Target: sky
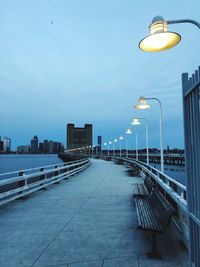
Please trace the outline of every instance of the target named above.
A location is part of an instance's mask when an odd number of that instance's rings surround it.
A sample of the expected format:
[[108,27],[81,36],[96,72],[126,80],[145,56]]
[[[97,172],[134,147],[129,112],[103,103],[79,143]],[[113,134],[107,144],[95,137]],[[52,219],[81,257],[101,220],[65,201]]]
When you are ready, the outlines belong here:
[[[184,144],[181,79],[182,72],[188,72],[190,76],[198,68],[200,56],[199,44],[200,32],[198,28],[191,24],[179,24],[169,25],[169,30],[177,32],[183,37],[180,44],[174,48],[160,53],[145,53],[138,49],[138,42],[148,34],[148,26],[155,15],[162,15],[166,20],[173,19],[190,18],[200,21],[199,13],[200,7],[199,0],[190,1],[180,0],[157,1],[137,0],[17,0],[0,1],[0,121],[0,136],[9,136],[12,140],[12,147],[29,144],[32,137],[37,134],[40,141],[47,139],[66,143],[66,123],[72,123],[80,127],[87,123],[93,123],[93,144],[97,144],[97,136],[102,134],[103,142],[107,142],[116,138],[125,133],[133,117],[145,117],[149,123],[149,147],[159,147],[159,106],[155,101],[151,101],[152,109],[140,111],[133,108],[140,96],[153,97],[159,98],[163,107],[163,130],[164,146],[183,148]],[[134,148],[136,131],[139,136],[139,148],[145,147],[145,126],[133,127],[133,134],[128,137],[129,148]]]

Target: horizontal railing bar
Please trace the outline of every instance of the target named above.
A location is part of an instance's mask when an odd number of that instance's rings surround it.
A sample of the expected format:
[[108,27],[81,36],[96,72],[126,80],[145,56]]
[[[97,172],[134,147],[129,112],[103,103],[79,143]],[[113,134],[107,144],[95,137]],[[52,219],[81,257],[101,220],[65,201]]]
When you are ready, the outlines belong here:
[[[86,159],[85,161],[83,161],[75,163],[69,165],[63,166],[59,168],[55,168],[48,170],[46,170],[29,174],[25,174],[21,176],[18,176],[7,179],[9,178],[7,178],[0,180],[0,186],[13,183],[16,182],[18,182],[26,179],[27,180],[31,178],[32,178],[43,175],[48,174],[55,172],[60,171],[67,168],[72,167],[74,167],[87,161]],[[42,168],[44,167],[39,167]],[[57,166],[56,164],[55,166]]]
[[[66,172],[55,176],[50,178],[46,178],[30,184],[17,188],[13,190],[13,189],[9,191],[1,193],[0,196],[0,198],[7,198],[1,201],[0,200],[0,205],[2,205],[19,198],[23,197],[36,191],[43,188],[60,181],[64,179],[85,169],[90,164],[90,160],[88,159],[84,161],[85,164],[78,167],[77,168]],[[16,194],[18,195],[13,196],[11,195]],[[83,162],[79,163],[81,162],[78,163],[79,165]],[[23,193],[18,193],[21,191]]]
[[35,170],[42,168],[47,168],[51,167],[53,168],[54,166],[65,165],[70,165],[74,163],[75,162],[80,162],[85,160],[87,159],[79,159],[81,160],[66,162],[55,164],[43,166],[35,167],[36,168],[23,169],[15,171],[4,173],[0,173],[0,176],[4,176],[13,174],[23,172],[27,172]]
[[[165,178],[169,181],[175,184],[180,188],[181,188],[181,189],[186,191],[187,190],[186,187],[187,186],[185,186],[172,178],[167,175],[163,173],[159,170],[151,166],[146,164],[146,163],[139,161],[127,159],[124,159],[122,160],[132,163],[136,162],[135,163],[139,162],[140,164],[145,166],[145,167],[153,170],[157,173]],[[119,157],[118,159],[120,159]]]
[[[158,176],[158,174],[163,176],[167,179],[170,178],[171,183],[172,182],[176,181],[169,177],[164,174],[160,171],[148,165],[138,161],[134,160],[127,159],[121,158],[114,158],[113,159],[122,160],[128,163],[132,163],[139,167],[146,172],[154,179],[156,183],[158,183],[171,198],[187,212],[187,203],[186,199],[183,198],[183,196],[179,195],[177,192]],[[186,191],[186,187],[181,184],[180,188],[181,190]],[[154,173],[150,170],[152,169],[157,172],[155,173]],[[174,183],[178,186],[179,186],[179,183],[177,182],[178,184]]]

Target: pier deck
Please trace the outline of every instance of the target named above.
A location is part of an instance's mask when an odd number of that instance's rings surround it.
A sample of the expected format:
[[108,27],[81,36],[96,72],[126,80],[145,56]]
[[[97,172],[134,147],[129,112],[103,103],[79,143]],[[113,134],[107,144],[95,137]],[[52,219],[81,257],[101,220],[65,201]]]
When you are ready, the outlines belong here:
[[39,191],[22,200],[17,200],[0,208],[0,266],[5,267],[27,267],[31,266],[38,267],[81,267],[85,266],[90,267],[108,267],[112,266],[117,267],[126,267],[130,266],[135,267],[159,267],[163,266],[168,267],[182,267],[187,266],[187,258],[184,251],[180,248],[174,247],[166,234],[160,236],[158,240],[158,248],[162,255],[162,259],[148,259],[145,254],[151,250],[151,243],[143,233],[137,230],[137,220],[134,202],[132,198],[132,184],[141,178],[129,177],[124,166],[101,160],[92,160],[91,166],[82,173],[63,181],[59,184],[52,185],[46,190]]

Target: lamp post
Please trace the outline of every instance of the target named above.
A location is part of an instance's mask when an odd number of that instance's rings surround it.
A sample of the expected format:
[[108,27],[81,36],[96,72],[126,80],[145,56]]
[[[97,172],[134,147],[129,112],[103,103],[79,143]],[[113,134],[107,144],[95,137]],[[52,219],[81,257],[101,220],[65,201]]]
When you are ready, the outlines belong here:
[[108,157],[109,155],[109,145],[112,145],[112,141],[109,141],[108,144]]
[[128,158],[128,135],[132,134],[132,132],[130,128],[129,127],[125,133],[127,134],[126,143],[126,158]]
[[117,143],[117,139],[115,137],[113,144],[113,154],[115,158],[115,148],[116,150],[115,144]]
[[191,23],[195,25],[200,29],[200,23],[192,19],[188,19],[170,20],[164,20],[162,16],[157,16],[153,18],[152,22],[149,26],[149,32],[150,34],[140,41],[139,46],[140,49],[146,52],[158,52],[166,50],[171,48],[177,45],[181,40],[181,36],[177,33],[168,31],[168,25],[170,24],[185,23]]
[[[107,145],[107,143],[105,141],[104,144],[105,148]],[[107,153],[109,156],[108,150],[108,146],[107,149]]]
[[140,99],[138,101],[141,103],[137,105],[136,104],[135,108],[140,109],[147,109],[151,107],[150,105],[145,102],[148,100],[154,100],[158,102],[159,103],[160,111],[160,149],[161,165],[161,172],[165,173],[164,172],[164,163],[163,146],[163,118],[162,105],[161,101],[157,98],[144,97],[140,97]]
[[147,159],[146,161],[149,166],[149,147],[148,142],[149,144],[148,138],[149,140],[148,133],[148,127],[149,129],[148,125],[148,121],[144,118],[134,118],[131,124],[134,125],[139,125],[141,124],[140,120],[144,120],[145,121],[145,125],[146,139],[146,153]]
[[122,135],[119,137],[120,143],[120,158],[122,156],[121,153],[122,148],[122,144],[121,144],[123,139],[124,139]]

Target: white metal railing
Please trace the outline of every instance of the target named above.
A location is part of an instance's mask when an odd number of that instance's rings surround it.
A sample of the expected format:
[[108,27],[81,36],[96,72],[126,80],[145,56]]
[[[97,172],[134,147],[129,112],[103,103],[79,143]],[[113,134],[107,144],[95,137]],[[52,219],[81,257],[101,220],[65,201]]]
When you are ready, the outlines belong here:
[[0,205],[7,203],[16,199],[21,198],[40,189],[44,188],[50,185],[60,181],[83,170],[88,167],[90,163],[90,159],[81,159],[73,162],[51,165],[24,170],[0,174],[0,177],[3,177],[5,179],[0,180]]
[[173,205],[176,210],[176,214],[173,218],[174,225],[175,225],[181,234],[183,242],[188,246],[189,230],[188,223],[188,208],[186,196],[186,187],[182,184],[173,179],[155,168],[143,162],[134,160],[134,159],[129,158],[115,157],[111,157],[115,161],[120,161],[132,168],[137,167],[139,171],[141,176],[144,180],[147,175],[151,179],[155,186],[168,201]]

